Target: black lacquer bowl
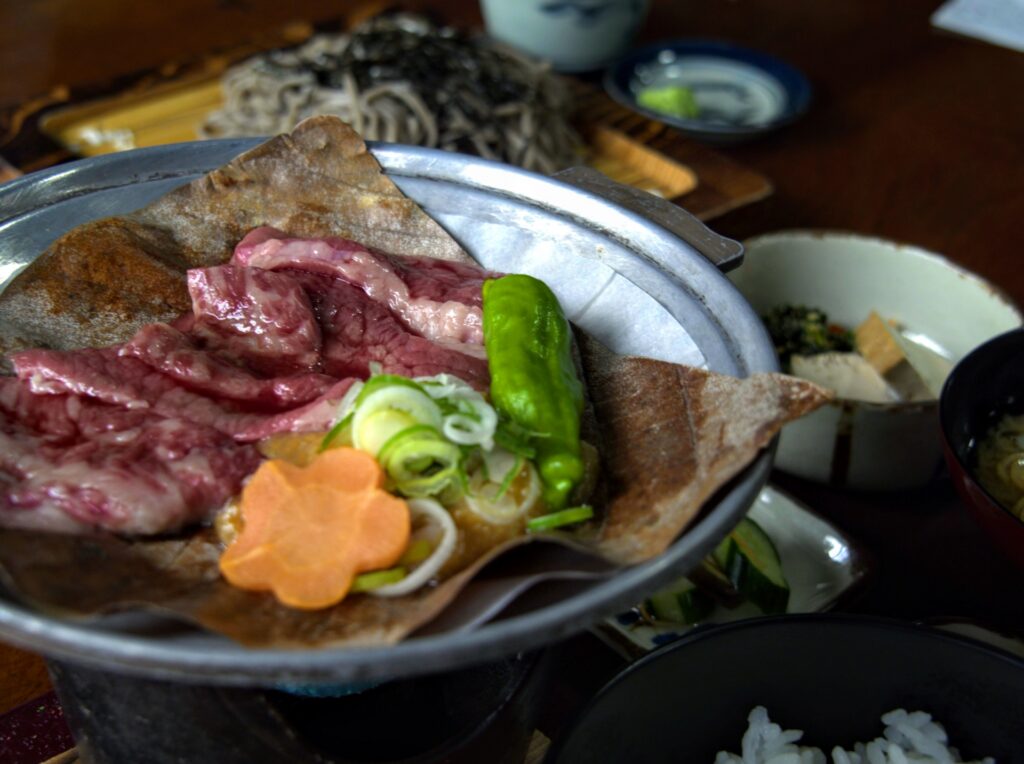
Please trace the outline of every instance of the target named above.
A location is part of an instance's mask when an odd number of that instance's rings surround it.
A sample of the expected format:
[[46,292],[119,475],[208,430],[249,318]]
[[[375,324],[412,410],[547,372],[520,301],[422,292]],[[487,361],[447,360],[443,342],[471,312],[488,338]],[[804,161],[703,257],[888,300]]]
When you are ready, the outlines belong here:
[[979,525],[985,530],[995,545],[1018,564],[1024,567],[1024,522],[990,495],[976,478],[976,449],[978,443],[1004,414],[1024,414],[1024,329],[1017,329],[998,336],[981,345],[964,358],[953,370],[943,388],[939,409],[944,451],[949,470],[961,498]]
[[1024,763],[1024,661],[985,644],[909,623],[845,615],[814,615],[755,619],[697,630],[630,666],[607,685],[550,752],[548,763],[627,761],[633,763],[713,764],[717,751],[738,753],[750,710],[757,705],[765,706],[772,721],[787,729],[803,729],[802,745],[815,745],[829,754],[835,744],[851,750],[855,741],[870,741],[882,734],[881,715],[896,708],[926,711],[946,727],[951,745],[958,748],[964,761],[991,755],[1000,764]]

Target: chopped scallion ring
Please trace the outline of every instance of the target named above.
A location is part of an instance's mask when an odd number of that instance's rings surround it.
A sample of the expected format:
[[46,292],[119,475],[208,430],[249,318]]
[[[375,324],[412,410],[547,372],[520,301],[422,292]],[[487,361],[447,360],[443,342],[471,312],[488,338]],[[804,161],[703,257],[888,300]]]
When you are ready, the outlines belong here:
[[403,567],[396,567],[396,568],[374,571],[358,575],[354,579],[350,591],[354,593],[365,592],[369,592],[384,586],[391,585],[403,580],[406,576],[406,569]]
[[355,401],[361,393],[364,383],[357,379],[350,386],[338,404],[338,413],[339,419],[325,436],[317,451],[322,452],[331,446],[331,445],[352,421],[352,409]]
[[433,548],[429,541],[425,539],[419,539],[411,543],[399,561],[401,565],[416,565],[428,559],[433,552]]
[[527,531],[533,532],[549,530],[584,521],[592,518],[594,514],[592,507],[583,505],[536,517],[527,522]]
[[357,407],[361,404],[373,393],[381,389],[393,386],[397,386],[408,387],[421,392],[424,392],[423,388],[417,382],[412,379],[398,375],[392,374],[377,374],[370,377],[362,386],[361,390],[355,399],[354,403]]
[[415,521],[419,522],[426,521],[435,526],[441,533],[441,538],[431,552],[429,557],[411,570],[406,577],[397,583],[379,587],[371,592],[373,596],[393,597],[407,594],[419,588],[435,576],[454,551],[458,535],[458,530],[453,519],[439,503],[431,499],[421,498],[408,500],[408,505]]
[[395,434],[381,446],[377,454],[378,461],[384,465],[388,462],[394,449],[401,443],[406,443],[411,440],[424,441],[444,441],[441,435],[433,426],[420,424],[412,426]]
[[322,452],[328,449],[336,438],[338,437],[351,422],[352,418],[351,413],[334,424],[324,437],[318,448],[318,453]]
[[451,443],[413,432],[410,437],[403,438],[389,448],[387,459],[383,461],[383,466],[394,483],[398,492],[406,496],[420,496],[437,495],[458,479],[462,454],[458,447]]

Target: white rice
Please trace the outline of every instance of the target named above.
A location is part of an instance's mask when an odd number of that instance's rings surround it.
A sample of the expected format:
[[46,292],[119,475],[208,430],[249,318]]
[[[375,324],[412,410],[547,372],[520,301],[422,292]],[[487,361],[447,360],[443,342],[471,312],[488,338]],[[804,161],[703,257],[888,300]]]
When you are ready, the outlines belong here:
[[[852,751],[836,746],[831,753],[831,764],[956,764],[962,762],[957,750],[949,746],[946,730],[927,713],[920,711],[908,712],[903,709],[896,709],[880,717],[885,726],[883,736],[867,743],[856,743]],[[770,721],[765,707],[757,706],[749,713],[747,730],[743,736],[739,755],[723,751],[718,752],[714,764],[829,764],[825,754],[818,748],[797,745],[803,735],[802,730],[785,730]],[[986,757],[965,764],[995,764],[994,758]]]

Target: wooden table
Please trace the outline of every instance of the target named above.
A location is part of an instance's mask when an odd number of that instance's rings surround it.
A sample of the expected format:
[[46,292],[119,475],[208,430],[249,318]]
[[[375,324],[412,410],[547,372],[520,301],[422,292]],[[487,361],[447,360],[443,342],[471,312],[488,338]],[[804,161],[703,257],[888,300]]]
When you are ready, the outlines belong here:
[[[721,38],[776,54],[802,69],[814,83],[815,97],[809,113],[799,122],[764,140],[723,150],[728,156],[772,178],[776,192],[767,200],[716,219],[714,228],[736,238],[787,228],[806,227],[848,230],[911,242],[942,253],[1000,286],[1018,303],[1024,303],[1024,269],[1020,264],[1024,217],[1024,54],[935,31],[928,24],[938,0],[905,0],[901,3],[803,0],[655,0],[640,40],[673,36]],[[139,3],[126,0],[24,0],[0,5],[0,107],[28,102],[64,85],[86,85],[240,43],[297,17],[314,22],[335,18],[356,5],[329,0],[179,0],[173,3]],[[874,583],[851,610],[908,618],[967,617],[1024,631],[1024,573],[1002,559],[964,513],[946,480],[922,490],[897,494],[854,494],[778,475],[772,479],[860,540],[880,562]],[[27,654],[0,647],[0,713],[46,686],[41,662]],[[566,674],[554,706],[570,711],[614,665],[593,648],[592,658],[603,669]],[[442,16],[459,24],[479,24],[480,12],[474,0],[406,4],[437,9]],[[564,715],[552,714],[549,722],[555,730]]]

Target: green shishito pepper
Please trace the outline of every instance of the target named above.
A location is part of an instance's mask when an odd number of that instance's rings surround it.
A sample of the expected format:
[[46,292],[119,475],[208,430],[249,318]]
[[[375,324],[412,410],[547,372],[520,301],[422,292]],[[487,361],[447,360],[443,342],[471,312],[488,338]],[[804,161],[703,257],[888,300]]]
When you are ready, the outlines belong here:
[[509,275],[484,282],[483,290],[483,330],[491,380],[491,400],[500,416],[528,435],[543,486],[542,495],[549,511],[562,510],[573,490],[583,477],[584,467],[580,446],[580,418],[583,407],[583,388],[575,372],[569,324],[554,294],[543,282],[526,275]]

